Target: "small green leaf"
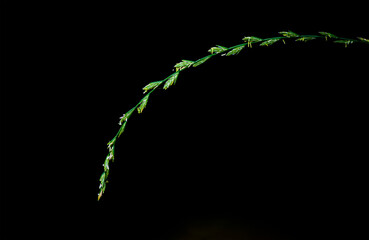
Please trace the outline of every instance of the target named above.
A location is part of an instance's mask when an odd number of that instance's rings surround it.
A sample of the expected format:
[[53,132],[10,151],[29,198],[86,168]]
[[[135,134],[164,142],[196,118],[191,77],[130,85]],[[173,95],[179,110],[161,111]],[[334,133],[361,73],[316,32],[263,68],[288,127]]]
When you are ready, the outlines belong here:
[[158,86],[163,82],[161,81],[155,81],[157,82],[152,82],[147,85],[143,88],[145,94],[148,90],[150,90],[157,87]]
[[238,47],[233,49],[226,54],[226,56],[231,56],[236,55],[246,46],[240,46]]
[[210,52],[212,54],[216,54],[221,53],[227,50],[228,50],[228,48],[218,45],[215,47],[213,47],[208,50],[208,52]]
[[175,84],[178,77],[178,73],[180,72],[175,72],[175,73],[171,75],[167,81],[166,80],[164,87],[162,87],[166,90],[171,86]]
[[291,31],[286,31],[288,32],[285,31],[281,31],[283,32],[279,32],[280,34],[284,36],[289,38],[294,37],[299,37],[299,35]]
[[323,35],[324,37],[325,35],[326,41],[328,37],[331,38],[339,38],[337,36],[327,32],[319,32],[319,34]]
[[202,64],[212,57],[211,55],[204,57],[199,59],[196,61],[195,62],[195,63],[191,66],[196,67]]
[[271,39],[267,40],[261,43],[260,46],[267,46],[271,45],[280,40],[281,39]]
[[139,114],[142,113],[143,109],[146,107],[148,100],[150,94],[147,94],[142,100],[140,105],[137,109],[137,110]]
[[194,61],[187,60],[183,60],[179,63],[177,63],[174,67],[176,68],[176,72],[177,71],[190,67],[194,62]]

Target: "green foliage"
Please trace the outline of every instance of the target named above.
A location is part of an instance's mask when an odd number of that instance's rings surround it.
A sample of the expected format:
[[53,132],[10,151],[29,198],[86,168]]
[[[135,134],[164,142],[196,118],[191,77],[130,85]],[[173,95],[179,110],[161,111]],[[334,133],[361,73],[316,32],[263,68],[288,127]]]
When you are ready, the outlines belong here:
[[253,36],[244,37],[243,39],[244,43],[227,48],[223,46],[218,45],[209,49],[208,51],[210,55],[205,56],[195,61],[184,60],[174,65],[176,72],[170,75],[162,81],[155,81],[148,84],[143,88],[145,96],[132,108],[121,117],[119,123],[120,127],[118,132],[112,140],[108,142],[108,153],[103,164],[104,170],[99,179],[100,183],[99,187],[98,200],[99,200],[105,191],[110,168],[109,165],[110,161],[114,161],[115,151],[115,145],[116,141],[124,131],[128,120],[137,108],[139,115],[146,108],[150,94],[155,90],[164,82],[163,90],[167,90],[171,86],[175,84],[178,77],[179,72],[191,67],[196,67],[204,63],[214,56],[223,53],[222,56],[231,56],[239,54],[244,49],[246,45],[251,48],[253,43],[260,43],[259,46],[269,46],[281,40],[285,43],[285,40],[290,39],[296,39],[294,40],[304,42],[321,38],[330,39],[335,39],[334,43],[344,44],[346,48],[349,44],[358,43],[363,43],[368,44],[369,40],[358,36],[358,40],[338,37],[337,36],[327,32],[319,32],[320,35],[299,35],[290,31],[285,32],[279,32],[282,36],[263,39]]

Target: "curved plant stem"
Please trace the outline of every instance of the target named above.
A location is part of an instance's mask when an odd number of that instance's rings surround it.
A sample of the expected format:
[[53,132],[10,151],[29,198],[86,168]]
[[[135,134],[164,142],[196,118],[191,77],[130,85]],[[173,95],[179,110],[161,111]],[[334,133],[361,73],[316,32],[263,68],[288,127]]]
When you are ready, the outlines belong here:
[[239,54],[245,47],[252,47],[252,44],[257,44],[260,46],[270,46],[281,40],[284,44],[286,39],[295,39],[295,41],[300,41],[304,42],[321,38],[325,38],[326,41],[331,40],[335,43],[342,44],[346,47],[351,44],[356,43],[360,43],[369,44],[369,40],[361,37],[354,39],[339,37],[330,33],[324,32],[319,32],[320,35],[300,35],[290,31],[285,32],[279,32],[282,36],[271,37],[264,39],[252,36],[244,37],[243,39],[244,43],[229,47],[225,47],[218,45],[208,50],[209,54],[195,61],[187,60],[183,60],[174,66],[176,71],[164,79],[159,81],[149,83],[143,88],[144,92],[144,97],[132,108],[128,111],[120,118],[119,125],[121,125],[117,133],[112,140],[107,143],[109,152],[104,162],[104,171],[101,176],[98,197],[98,201],[105,191],[109,172],[109,165],[110,161],[114,161],[114,155],[115,143],[124,131],[128,120],[136,109],[140,114],[146,106],[150,95],[160,86],[164,83],[163,89],[167,90],[171,86],[175,84],[180,72],[191,67],[197,67],[216,55],[227,56],[231,56]]

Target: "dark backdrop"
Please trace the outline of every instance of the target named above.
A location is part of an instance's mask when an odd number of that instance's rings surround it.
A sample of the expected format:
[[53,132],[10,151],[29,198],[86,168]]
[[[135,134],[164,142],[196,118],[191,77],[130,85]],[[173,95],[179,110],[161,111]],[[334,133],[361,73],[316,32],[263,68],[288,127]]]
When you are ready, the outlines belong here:
[[[368,4],[360,2],[313,1],[275,2],[146,2],[85,2],[45,1],[7,4],[6,9],[6,94],[6,137],[3,144],[7,152],[2,159],[2,197],[5,201],[7,239],[18,239],[21,234],[47,239],[56,237],[150,239],[186,239],[192,226],[211,226],[192,232],[209,236],[226,225],[234,235],[222,238],[238,239],[245,235],[268,235],[272,239],[299,239],[308,237],[316,239],[353,238],[367,233],[368,217],[367,139],[368,129],[368,45],[352,45],[347,48],[320,40],[304,43],[289,41],[265,48],[259,47],[248,48],[235,57],[215,57],[197,68],[188,69],[180,74],[176,84],[167,90],[157,89],[151,96],[147,107],[141,115],[135,113],[128,122],[126,130],[117,144],[116,161],[112,164],[107,189],[101,201],[97,203],[98,181],[107,152],[106,143],[118,132],[118,119],[143,97],[141,88],[150,82],[161,80],[172,73],[174,64],[184,59],[195,60],[208,54],[206,50],[216,45],[231,46],[241,43],[244,36],[272,37],[289,30],[303,34],[315,34],[319,31],[327,31],[339,36],[368,38]],[[236,236],[239,229],[246,232]]]

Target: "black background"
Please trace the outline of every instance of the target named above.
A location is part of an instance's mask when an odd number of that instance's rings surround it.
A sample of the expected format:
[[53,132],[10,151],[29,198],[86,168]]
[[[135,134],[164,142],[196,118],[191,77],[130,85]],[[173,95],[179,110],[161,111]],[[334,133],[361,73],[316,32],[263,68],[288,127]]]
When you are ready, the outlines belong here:
[[[159,88],[152,94],[142,115],[135,113],[128,122],[126,130],[117,144],[116,161],[112,163],[107,189],[101,201],[97,203],[98,179],[103,169],[102,164],[107,153],[106,144],[117,132],[119,118],[142,98],[142,87],[151,82],[161,80],[172,73],[174,64],[184,59],[195,60],[208,54],[206,50],[216,45],[231,46],[241,43],[244,36],[272,37],[289,30],[303,34],[315,34],[319,31],[327,31],[339,36],[354,38],[360,36],[368,38],[368,4],[361,2],[308,1],[250,2],[132,2],[128,3],[81,1],[9,2],[4,5],[5,30],[1,36],[6,71],[2,80],[2,95],[6,100],[2,107],[3,141],[1,196],[3,203],[2,216],[6,216],[1,232],[8,239],[17,239],[24,234],[44,239],[59,237],[150,239],[186,239],[186,232],[195,226],[228,227],[237,240],[245,235],[234,233],[240,230],[259,239],[298,239],[311,237],[322,239],[366,237],[368,230],[368,158],[367,154],[368,114],[368,46],[363,44],[348,47],[319,40],[305,43],[289,41],[284,46],[281,42],[267,48],[259,47],[247,48],[235,57],[215,57],[198,67],[181,72],[176,84],[165,91]],[[210,236],[216,230],[203,230]],[[201,230],[193,230],[199,239]]]

